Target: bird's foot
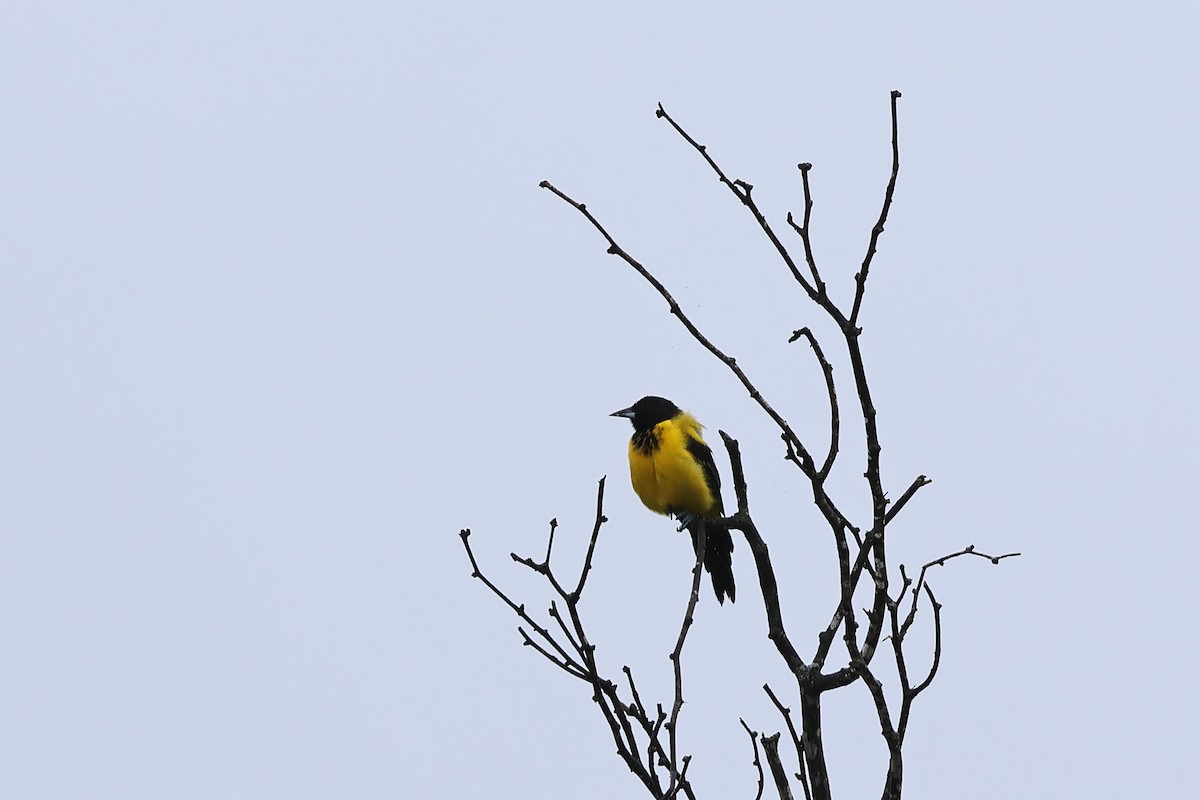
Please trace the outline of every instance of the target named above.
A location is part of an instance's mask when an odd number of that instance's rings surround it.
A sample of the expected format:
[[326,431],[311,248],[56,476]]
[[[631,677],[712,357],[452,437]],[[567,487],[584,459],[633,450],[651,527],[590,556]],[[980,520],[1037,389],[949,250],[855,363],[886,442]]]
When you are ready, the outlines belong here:
[[697,518],[697,514],[687,513],[675,514],[676,518],[680,523],[677,529],[677,532],[681,532],[688,528]]

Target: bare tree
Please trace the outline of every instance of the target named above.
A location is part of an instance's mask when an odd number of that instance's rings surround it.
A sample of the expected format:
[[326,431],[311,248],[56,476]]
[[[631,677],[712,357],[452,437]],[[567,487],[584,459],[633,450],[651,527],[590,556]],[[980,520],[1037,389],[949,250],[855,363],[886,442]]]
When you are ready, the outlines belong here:
[[[926,562],[913,578],[902,565],[894,572],[887,554],[887,527],[929,479],[918,474],[894,502],[886,496],[880,464],[880,438],[861,345],[860,315],[872,262],[891,207],[900,165],[897,114],[898,91],[891,92],[891,171],[879,216],[872,229],[848,310],[833,302],[813,255],[809,228],[813,204],[809,179],[811,163],[799,163],[805,205],[799,221],[789,212],[785,219],[798,239],[803,256],[797,259],[757,205],[751,183],[729,178],[712,156],[659,105],[657,113],[698,153],[755,220],[807,298],[835,324],[849,367],[865,436],[865,478],[871,501],[870,519],[854,523],[825,488],[840,451],[841,405],[832,367],[814,332],[808,326],[795,331],[788,341],[804,340],[810,347],[827,389],[830,418],[829,442],[821,451],[809,447],[767,400],[738,363],[701,332],[662,283],[620,245],[585,205],[544,180],[541,185],[580,213],[607,241],[607,251],[633,267],[667,302],[670,310],[697,342],[726,366],[780,431],[786,457],[811,488],[813,503],[826,523],[836,555],[840,592],[833,602],[828,624],[815,634],[810,656],[802,656],[784,619],[769,548],[751,514],[738,441],[720,431],[731,461],[737,511],[720,523],[743,534],[754,559],[771,642],[794,678],[800,721],[769,685],[762,687],[779,713],[796,754],[795,769],[787,769],[780,748],[781,733],[763,734],[741,722],[750,739],[758,777],[757,800],[769,778],[781,798],[793,798],[796,785],[807,800],[831,800],[821,721],[823,694],[862,681],[871,695],[888,754],[883,800],[899,800],[903,781],[903,747],[913,703],[938,675],[942,646],[941,607],[926,577],[929,569],[961,556],[977,556],[995,563],[1018,554],[986,555],[970,545]],[[546,553],[541,560],[511,554],[514,560],[544,577],[555,595],[543,622],[484,575],[472,550],[467,529],[460,534],[475,576],[519,616],[522,641],[563,671],[589,685],[621,758],[653,798],[698,797],[687,771],[692,757],[679,752],[677,730],[683,699],[682,654],[692,622],[700,585],[704,543],[699,546],[688,602],[671,655],[675,693],[667,704],[644,702],[628,666],[620,677],[602,674],[579,607],[603,523],[604,479],[598,486],[594,524],[587,553],[575,579],[566,582],[552,561],[556,522],[551,521]],[[933,651],[920,673],[911,673],[906,639],[923,608],[928,610],[933,628]],[[899,685],[889,703],[881,674]],[[832,665],[829,660],[839,637],[845,650]]]

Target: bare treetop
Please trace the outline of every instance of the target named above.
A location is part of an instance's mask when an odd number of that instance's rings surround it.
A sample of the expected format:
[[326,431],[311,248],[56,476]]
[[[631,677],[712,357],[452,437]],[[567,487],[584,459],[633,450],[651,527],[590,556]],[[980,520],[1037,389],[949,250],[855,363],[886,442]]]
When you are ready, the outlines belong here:
[[[807,341],[826,385],[830,419],[828,442],[816,448],[804,442],[738,363],[695,325],[664,284],[623,247],[588,208],[546,180],[540,184],[582,215],[607,243],[607,252],[623,260],[647,281],[693,338],[735,376],[754,403],[779,428],[785,459],[797,468],[828,528],[839,579],[827,626],[811,634],[812,654],[804,658],[780,606],[778,583],[766,539],[751,514],[747,481],[737,440],[720,431],[731,462],[737,509],[718,523],[743,534],[753,557],[770,641],[795,680],[800,726],[793,723],[793,712],[770,686],[763,687],[785,724],[794,753],[781,754],[781,733],[764,734],[741,722],[750,739],[758,783],[756,798],[762,798],[767,772],[780,798],[792,797],[792,786],[798,784],[806,800],[830,800],[833,796],[825,755],[821,715],[823,694],[862,681],[870,693],[888,753],[883,800],[899,800],[903,783],[903,747],[914,700],[931,685],[941,665],[942,641],[941,609],[926,575],[929,568],[963,556],[983,557],[994,563],[1020,554],[986,555],[971,545],[924,563],[914,581],[901,564],[894,575],[887,551],[887,527],[930,480],[922,474],[911,479],[894,503],[889,499],[880,460],[880,436],[863,354],[861,317],[868,279],[893,200],[900,167],[897,104],[901,93],[893,90],[890,103],[892,164],[879,216],[870,231],[866,252],[855,276],[853,300],[848,310],[834,303],[814,256],[810,235],[812,197],[809,162],[799,164],[804,204],[799,223],[790,211],[785,220],[801,244],[802,257],[797,260],[755,200],[750,182],[730,178],[708,151],[659,105],[656,112],[691,147],[751,214],[806,297],[834,323],[840,335],[839,350],[849,364],[865,441],[861,472],[869,490],[870,508],[864,519],[845,509],[827,490],[826,481],[842,453],[841,396],[827,352],[809,326],[795,331],[787,341]],[[670,652],[675,690],[669,706],[645,704],[626,665],[621,682],[600,675],[578,606],[603,522],[604,480],[600,481],[590,544],[574,588],[568,591],[550,563],[556,526],[552,520],[545,559],[538,561],[513,554],[513,559],[545,577],[555,596],[549,607],[550,624],[541,623],[482,574],[471,549],[468,529],[460,532],[475,576],[520,616],[523,641],[569,675],[588,683],[622,760],[654,798],[697,797],[687,773],[692,756],[678,753],[677,732],[684,700],[682,654],[694,618],[704,549],[700,546],[678,636]],[[924,604],[933,630],[933,651],[918,680],[912,680],[906,642]],[[884,681],[894,682],[898,689],[889,703]],[[793,771],[784,766],[784,758],[796,759]],[[877,658],[883,641],[890,656]],[[831,666],[835,642],[843,644]]]

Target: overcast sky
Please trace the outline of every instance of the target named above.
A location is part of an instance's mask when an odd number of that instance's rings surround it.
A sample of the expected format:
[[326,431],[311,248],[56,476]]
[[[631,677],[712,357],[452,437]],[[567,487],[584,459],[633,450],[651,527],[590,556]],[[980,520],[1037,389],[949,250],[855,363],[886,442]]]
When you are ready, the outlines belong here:
[[[816,450],[827,427],[825,396],[809,352],[786,337],[806,323],[837,345],[742,207],[653,110],[661,101],[779,224],[803,203],[796,163],[812,162],[814,248],[833,293],[848,299],[890,165],[888,91],[900,89],[901,176],[862,314],[863,342],[880,418],[885,486],[894,498],[920,473],[934,478],[890,528],[892,558],[913,566],[966,545],[1024,554],[999,566],[959,559],[931,576],[945,609],[942,672],[913,712],[904,779],[911,798],[1189,797],[1195,791],[1196,639],[1197,266],[1193,233],[1200,210],[1197,14],[1187,3],[1050,2],[885,4],[670,4],[217,2],[7,3],[0,24],[0,796],[25,798],[638,797],[642,789],[619,761],[586,689],[521,647],[513,616],[470,577],[457,532],[466,526],[489,574],[538,610],[549,598],[507,553],[540,553],[550,518],[558,518],[562,564],[577,558],[591,526],[597,479],[608,474],[607,516],[585,606],[604,664],[633,666],[645,693],[665,700],[690,559],[686,538],[640,506],[627,483],[627,422],[606,415],[646,394],[663,394],[741,440],[756,518],[776,557],[793,636],[807,655],[833,607],[834,553],[769,422],[577,213],[537,186],[546,178],[584,203],[668,286],[700,326],[743,365]],[[789,685],[770,647],[744,541],[733,554],[740,600],[720,608],[706,592],[684,657],[688,687],[680,734],[700,797],[753,797],[755,776],[739,716],[760,731],[781,727],[760,685]],[[867,693],[860,685],[826,697],[825,731],[836,797],[877,797],[886,761]],[[834,485],[846,508],[863,520],[861,444],[849,437]]]

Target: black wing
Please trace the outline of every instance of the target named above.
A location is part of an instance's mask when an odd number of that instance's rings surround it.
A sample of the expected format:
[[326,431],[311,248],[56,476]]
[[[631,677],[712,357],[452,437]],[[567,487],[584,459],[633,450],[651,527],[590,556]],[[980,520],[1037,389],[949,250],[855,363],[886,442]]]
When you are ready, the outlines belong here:
[[[706,529],[706,541],[703,564],[710,574],[715,594],[721,604],[727,595],[732,603],[735,599],[735,583],[731,564],[733,541],[729,530],[706,519],[700,518],[693,521],[689,528],[695,549],[699,551],[699,534],[701,525]],[[688,451],[702,467],[706,483],[714,499],[714,503],[705,516],[710,517],[724,516],[723,505],[720,493],[720,480],[711,449],[702,441],[689,437],[687,444]]]
[[719,516],[724,514],[722,498],[720,492],[720,480],[711,449],[707,444],[696,438],[689,436],[686,445],[689,453],[695,458],[702,468],[706,483],[714,499],[714,506],[705,513],[711,516]]

